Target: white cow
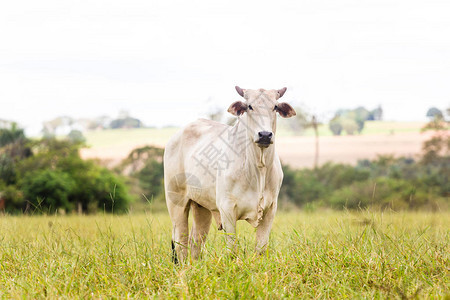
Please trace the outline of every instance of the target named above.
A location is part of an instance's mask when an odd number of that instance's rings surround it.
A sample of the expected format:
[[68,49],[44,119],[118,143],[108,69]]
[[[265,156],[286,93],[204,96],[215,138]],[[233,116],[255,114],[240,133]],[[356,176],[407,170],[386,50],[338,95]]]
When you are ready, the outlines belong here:
[[[286,119],[297,114],[289,104],[276,101],[285,94],[286,88],[278,90],[256,90],[242,89],[236,86],[236,91],[246,100],[233,102],[227,111],[238,117],[236,124],[231,126],[204,119],[200,119],[188,125],[172,137],[166,146],[164,157],[164,173],[166,201],[173,225],[172,244],[174,261],[186,259],[189,244],[192,257],[197,258],[210,227],[213,215],[219,228],[226,232],[228,249],[235,249],[236,220],[245,220],[256,228],[256,251],[260,253],[266,249],[272,224],[277,207],[277,200],[283,177],[280,161],[275,149],[276,112]],[[191,208],[194,220],[190,237],[188,230],[188,216]]]

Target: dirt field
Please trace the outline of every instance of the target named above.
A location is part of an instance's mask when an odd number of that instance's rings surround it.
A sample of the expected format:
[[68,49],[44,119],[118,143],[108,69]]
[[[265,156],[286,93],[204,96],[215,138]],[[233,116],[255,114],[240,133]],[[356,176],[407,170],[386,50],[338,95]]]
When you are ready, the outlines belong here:
[[[329,161],[352,164],[356,164],[358,160],[365,159],[372,159],[381,154],[385,155],[390,154],[397,156],[403,156],[416,157],[420,152],[423,141],[427,139],[427,135],[418,133],[399,133],[401,134],[387,135],[337,136],[329,136],[321,137],[319,141],[319,165]],[[283,162],[295,167],[312,167],[314,162],[315,140],[313,137],[292,137],[286,138],[282,137],[277,140],[277,150]]]
[[[400,132],[388,134],[375,134],[351,136],[324,136],[320,137],[319,146],[319,165],[329,161],[344,163],[355,164],[361,159],[372,159],[381,154],[392,154],[396,156],[408,156],[412,157],[416,156],[420,153],[422,144],[429,136],[429,134],[421,134],[417,132]],[[132,149],[148,144],[163,147],[168,139],[176,130],[171,130],[163,135],[159,134],[155,135],[149,135],[136,138],[130,138],[130,135],[125,132],[119,138],[116,136],[109,141],[105,141],[99,144],[95,142],[96,137],[90,137],[93,141],[93,147],[81,150],[83,158],[98,158],[104,161],[108,166],[112,166],[118,163],[121,159],[125,158]],[[276,143],[278,152],[282,161],[294,167],[312,167],[314,162],[315,140],[313,136],[301,136],[297,137],[287,136],[279,136]]]

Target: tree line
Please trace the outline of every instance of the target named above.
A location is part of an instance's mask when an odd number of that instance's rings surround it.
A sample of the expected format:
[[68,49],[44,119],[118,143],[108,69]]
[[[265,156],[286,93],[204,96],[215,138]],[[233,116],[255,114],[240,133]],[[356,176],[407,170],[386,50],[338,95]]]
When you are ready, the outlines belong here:
[[33,140],[27,138],[22,130],[13,123],[10,128],[0,128],[0,210],[10,213],[53,213],[57,211],[61,213],[82,212],[91,213],[99,211],[114,212],[126,211],[132,199],[123,178],[109,170],[101,166],[95,160],[83,160],[78,152],[84,143],[69,138],[59,139],[49,137]]
[[[132,203],[142,208],[152,206],[165,210],[163,175],[163,149],[150,146],[135,149],[113,171],[102,167],[96,160],[83,160],[78,153],[84,142],[70,135],[62,139],[52,137],[30,140],[15,123],[8,128],[0,129],[0,210],[10,213],[34,213],[73,212],[94,213],[99,211],[114,212],[126,212]],[[283,164],[284,179],[279,199],[281,207],[297,206],[306,209],[316,209],[322,207],[330,207],[334,209],[359,209],[366,208],[404,210],[424,209],[433,210],[449,208],[450,184],[450,145],[449,122],[445,120],[443,114],[435,114],[422,131],[433,131],[430,139],[424,142],[422,156],[417,159],[406,157],[381,156],[374,160],[361,160],[354,166],[342,164],[328,163],[313,169],[295,169]]]

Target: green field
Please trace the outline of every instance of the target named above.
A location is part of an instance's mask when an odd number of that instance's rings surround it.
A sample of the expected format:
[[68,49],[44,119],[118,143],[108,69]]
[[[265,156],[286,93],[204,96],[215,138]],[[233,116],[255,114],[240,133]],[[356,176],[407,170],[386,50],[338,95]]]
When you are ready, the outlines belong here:
[[167,214],[72,216],[0,216],[0,298],[148,298],[192,298],[207,299],[226,298],[261,299],[294,298],[404,298],[410,297],[429,298],[442,298],[450,296],[450,261],[450,215],[446,213],[423,213],[317,212],[313,213],[295,212],[279,212],[272,233],[269,251],[263,256],[254,256],[254,229],[244,222],[238,223],[239,248],[236,258],[226,254],[223,234],[212,227],[202,260],[190,261],[183,265],[174,265],[170,259],[170,241],[171,225]]
[[[173,134],[179,130],[178,128],[164,128],[160,129],[154,128],[142,128],[140,129],[122,129],[90,131],[84,133],[87,140],[87,144],[92,147],[109,147],[113,146],[145,144],[164,145]],[[389,135],[401,133],[415,132],[418,133],[425,124],[420,122],[396,122],[374,121],[367,121],[361,135]],[[319,132],[320,136],[332,136],[327,124],[319,126]],[[292,136],[296,133],[286,130],[281,125],[276,135],[281,136]],[[313,129],[307,129],[300,134],[306,136],[314,136]]]

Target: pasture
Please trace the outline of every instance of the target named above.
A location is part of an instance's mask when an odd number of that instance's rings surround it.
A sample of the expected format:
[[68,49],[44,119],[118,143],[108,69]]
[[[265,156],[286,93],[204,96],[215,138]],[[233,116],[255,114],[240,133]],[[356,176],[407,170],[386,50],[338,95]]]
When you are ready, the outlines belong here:
[[280,298],[405,298],[409,297],[442,298],[449,295],[450,277],[450,215],[446,213],[404,212],[400,213],[342,212],[307,212],[291,211],[277,214],[272,232],[269,251],[263,256],[254,256],[254,229],[244,222],[238,222],[238,252],[236,258],[226,254],[223,233],[212,226],[202,258],[198,261],[189,261],[183,265],[174,265],[171,261],[170,239],[171,225],[167,213],[147,214],[72,216],[0,216],[0,298],[164,298],[198,298],[202,299],[243,298],[275,299]]

